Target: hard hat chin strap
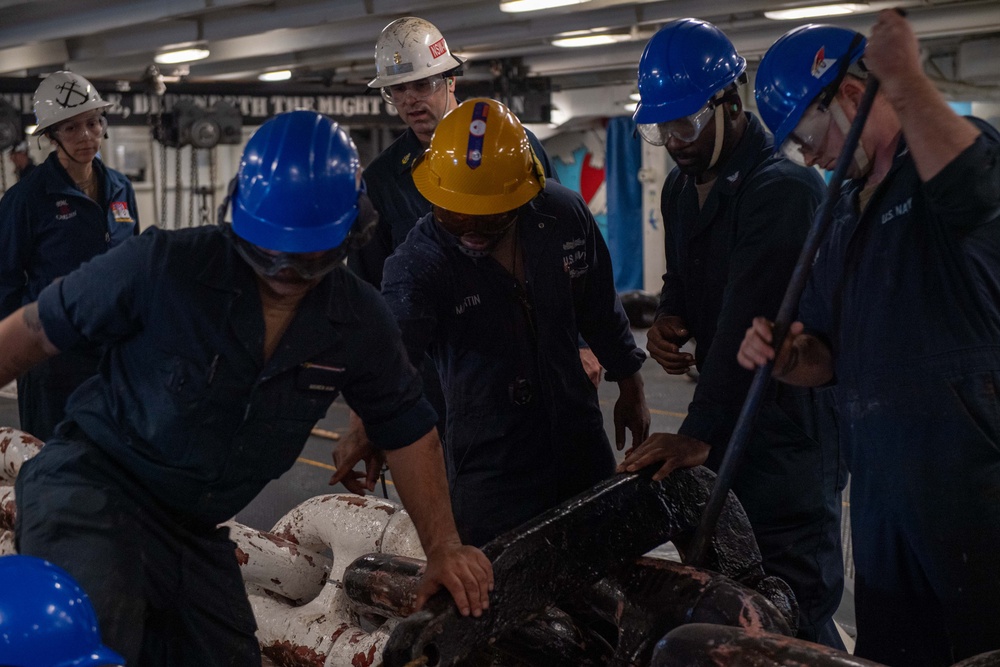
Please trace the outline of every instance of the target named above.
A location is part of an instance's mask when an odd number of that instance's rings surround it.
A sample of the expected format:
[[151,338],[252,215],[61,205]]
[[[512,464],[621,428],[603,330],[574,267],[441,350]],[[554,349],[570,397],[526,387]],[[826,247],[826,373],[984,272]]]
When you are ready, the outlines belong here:
[[91,161],[82,161],[75,158],[69,152],[62,143],[56,136],[54,132],[50,132],[48,136],[61,149],[63,154],[71,161],[77,164],[82,165],[91,164]]
[[[830,104],[828,109],[832,119],[837,125],[843,135],[846,137],[850,129],[851,124],[838,101],[835,98]],[[862,145],[860,137],[858,143],[853,155],[853,160],[857,169],[857,175],[862,176],[866,175],[870,166],[870,161],[868,156]]]
[[715,108],[715,136],[713,152],[707,170],[713,169],[721,154],[724,142],[724,104],[717,104]]

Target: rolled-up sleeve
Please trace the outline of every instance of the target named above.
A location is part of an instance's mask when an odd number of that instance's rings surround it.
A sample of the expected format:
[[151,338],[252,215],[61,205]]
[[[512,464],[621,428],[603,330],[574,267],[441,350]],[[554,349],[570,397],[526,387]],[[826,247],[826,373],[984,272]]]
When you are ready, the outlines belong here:
[[1000,222],[1000,133],[989,125],[977,119],[971,119],[981,131],[976,141],[926,183],[924,189],[930,203],[941,218],[959,227],[975,227],[983,224]]
[[148,296],[142,291],[156,280],[149,278],[158,238],[157,234],[148,232],[138,237],[134,237],[104,254],[97,256],[60,280],[50,285],[41,292],[38,301],[39,315],[47,337],[59,350],[66,350],[82,344],[107,344],[131,335],[140,325],[143,305],[149,303]]

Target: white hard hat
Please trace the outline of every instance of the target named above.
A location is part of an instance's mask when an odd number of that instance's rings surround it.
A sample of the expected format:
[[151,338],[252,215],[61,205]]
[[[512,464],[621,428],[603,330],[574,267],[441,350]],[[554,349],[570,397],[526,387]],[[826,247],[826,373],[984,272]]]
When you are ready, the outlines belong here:
[[414,17],[402,17],[388,24],[382,31],[377,42],[375,51],[376,77],[367,85],[372,89],[419,80],[438,74],[445,74],[460,67],[464,61],[453,55],[440,31],[428,21]]
[[57,71],[44,78],[34,93],[34,110],[37,126],[32,135],[36,136],[42,134],[49,127],[85,112],[108,107],[113,105],[104,101],[90,82],[83,77],[68,71]]

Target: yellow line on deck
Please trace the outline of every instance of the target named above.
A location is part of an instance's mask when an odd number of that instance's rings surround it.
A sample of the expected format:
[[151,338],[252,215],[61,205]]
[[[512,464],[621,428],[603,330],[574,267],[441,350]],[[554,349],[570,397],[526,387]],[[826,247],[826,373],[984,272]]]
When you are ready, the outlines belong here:
[[687,415],[687,413],[682,413],[670,411],[666,411],[652,408],[649,408],[650,413],[668,416],[684,419]]
[[323,463],[300,457],[296,459],[298,462],[317,467],[333,471],[338,469],[334,466],[329,464]]

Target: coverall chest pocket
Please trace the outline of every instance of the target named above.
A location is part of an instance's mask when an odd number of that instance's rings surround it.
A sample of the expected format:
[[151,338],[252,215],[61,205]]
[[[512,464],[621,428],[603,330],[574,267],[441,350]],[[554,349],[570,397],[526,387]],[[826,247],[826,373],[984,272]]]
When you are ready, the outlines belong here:
[[163,358],[159,368],[162,382],[172,400],[176,410],[185,412],[194,410],[203,403],[207,393],[210,364],[203,363],[179,354],[167,352]]

